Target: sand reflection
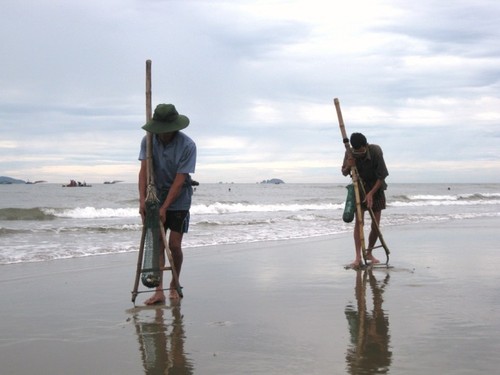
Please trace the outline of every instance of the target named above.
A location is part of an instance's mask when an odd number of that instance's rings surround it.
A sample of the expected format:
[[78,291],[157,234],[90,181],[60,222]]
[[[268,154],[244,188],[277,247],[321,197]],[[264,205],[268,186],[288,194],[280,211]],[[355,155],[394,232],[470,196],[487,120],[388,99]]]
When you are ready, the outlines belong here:
[[[384,273],[381,281],[377,280],[372,269],[356,270],[356,282],[355,289],[356,307],[352,304],[347,305],[345,311],[348,322],[351,339],[351,343],[346,354],[346,363],[347,369],[350,374],[384,374],[389,372],[392,354],[389,348],[389,319],[383,309],[383,294],[385,289],[388,285],[390,277],[388,273]],[[366,289],[368,283],[370,288]]]
[[187,357],[184,351],[185,334],[181,309],[180,302],[171,302],[171,306],[159,306],[152,308],[138,309],[133,316],[133,319],[138,337],[145,374],[194,374],[193,366]]

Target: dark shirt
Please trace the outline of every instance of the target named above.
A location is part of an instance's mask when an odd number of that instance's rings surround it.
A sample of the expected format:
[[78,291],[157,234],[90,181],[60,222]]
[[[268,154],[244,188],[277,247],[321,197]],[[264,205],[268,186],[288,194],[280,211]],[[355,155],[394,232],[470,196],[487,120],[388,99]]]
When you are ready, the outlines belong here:
[[[373,187],[378,179],[382,180],[382,186],[379,190],[383,191],[387,188],[387,184],[385,182],[385,178],[389,175],[383,156],[382,150],[380,146],[373,144],[367,144],[367,152],[364,158],[356,158],[356,166],[358,173],[364,183],[367,193]],[[346,168],[347,162],[347,153],[346,151],[343,164],[343,169]]]

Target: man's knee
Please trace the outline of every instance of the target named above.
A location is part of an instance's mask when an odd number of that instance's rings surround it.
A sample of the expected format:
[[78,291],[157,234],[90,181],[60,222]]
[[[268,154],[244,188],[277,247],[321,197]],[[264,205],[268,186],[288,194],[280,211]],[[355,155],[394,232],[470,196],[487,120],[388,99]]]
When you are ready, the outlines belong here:
[[180,238],[176,238],[175,236],[171,236],[169,243],[169,247],[170,251],[174,254],[177,254],[182,253],[182,245],[181,247],[182,241],[182,237]]
[[182,252],[182,248],[180,244],[169,244],[169,248],[171,252],[175,254],[180,253]]

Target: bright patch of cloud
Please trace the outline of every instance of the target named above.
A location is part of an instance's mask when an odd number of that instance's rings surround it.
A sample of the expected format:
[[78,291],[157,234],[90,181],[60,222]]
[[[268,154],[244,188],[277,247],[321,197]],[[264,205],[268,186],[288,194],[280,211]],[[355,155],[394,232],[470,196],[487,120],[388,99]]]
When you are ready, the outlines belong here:
[[13,149],[18,147],[18,143],[13,141],[1,141],[0,139],[0,148],[7,149]]

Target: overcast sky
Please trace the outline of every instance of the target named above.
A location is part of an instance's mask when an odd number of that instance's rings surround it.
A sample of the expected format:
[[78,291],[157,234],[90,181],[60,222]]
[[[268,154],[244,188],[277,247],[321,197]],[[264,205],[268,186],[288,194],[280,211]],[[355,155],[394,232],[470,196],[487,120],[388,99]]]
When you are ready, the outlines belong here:
[[139,165],[137,158],[145,120],[145,60],[152,59],[153,107],[160,103],[172,103],[192,121],[185,131],[198,145],[198,164],[193,178],[201,182],[254,182],[278,177],[287,182],[348,182],[339,172],[344,151],[333,101],[336,96],[340,101],[347,132],[364,132],[369,142],[382,146],[389,172],[388,182],[500,182],[500,3],[496,0],[416,1],[394,0],[219,1],[115,0],[3,0],[0,6],[0,175],[34,181],[67,182],[71,179],[97,183],[112,179],[136,182]]

